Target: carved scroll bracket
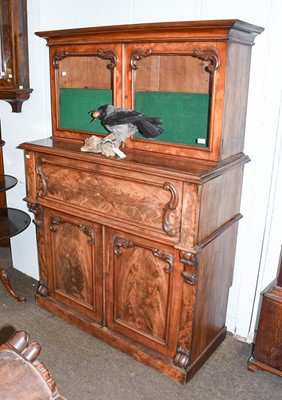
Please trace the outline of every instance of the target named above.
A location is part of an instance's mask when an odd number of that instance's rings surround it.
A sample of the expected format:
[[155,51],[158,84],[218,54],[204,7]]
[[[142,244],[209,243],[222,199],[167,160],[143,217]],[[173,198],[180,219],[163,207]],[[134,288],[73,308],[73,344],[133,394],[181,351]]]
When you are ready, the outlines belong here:
[[56,69],[60,68],[59,67],[59,61],[60,61],[65,58],[70,54],[66,51],[57,50],[54,55],[52,61],[53,67]]
[[27,203],[28,210],[34,214],[34,218],[33,222],[36,226],[37,227],[43,229],[44,225],[42,217],[42,213],[43,211],[42,207],[37,204],[29,203]]
[[194,51],[193,57],[194,57],[198,58],[202,60],[209,61],[210,65],[206,67],[207,71],[211,73],[213,73],[219,68],[220,64],[220,58],[218,52],[215,48],[195,48]]
[[116,67],[117,63],[117,57],[114,51],[110,49],[104,51],[102,50],[98,50],[98,52],[93,55],[97,57],[106,60],[110,60],[110,63],[106,65],[108,69],[113,69]]
[[148,49],[144,51],[145,50],[139,49],[137,49],[132,52],[131,57],[130,63],[131,67],[134,70],[136,70],[140,67],[137,64],[138,61],[151,55],[152,53],[152,49]]
[[179,197],[177,189],[172,183],[166,182],[165,182],[163,186],[164,189],[170,191],[171,195],[171,197],[170,201],[166,204],[164,208],[163,223],[163,228],[166,233],[170,236],[174,236],[179,232],[180,228],[172,228],[171,225],[170,218],[172,211],[176,209],[178,205],[179,199]]
[[40,280],[38,284],[37,290],[37,294],[43,297],[45,297],[49,296],[48,285],[46,281]]
[[90,245],[93,245],[94,241],[94,229],[90,227],[88,227],[82,224],[78,225],[78,228],[88,236],[91,238],[86,242]]
[[56,232],[57,230],[57,226],[64,223],[64,221],[61,217],[52,215],[50,217],[50,229],[52,232]]
[[96,52],[88,53],[87,52],[79,53],[71,52],[67,51],[57,50],[54,55],[52,60],[52,64],[55,69],[59,69],[59,62],[65,58],[68,57],[75,57],[73,56],[80,57],[96,57],[100,58],[104,60],[109,60],[110,62],[107,66],[108,69],[113,69],[116,67],[117,63],[117,57],[115,52],[111,49],[103,50],[101,49]]
[[153,249],[152,251],[154,255],[155,256],[161,258],[161,260],[162,260],[167,263],[165,267],[165,271],[169,273],[173,271],[174,258],[172,254],[164,252],[161,250],[157,249]]
[[184,270],[182,273],[183,278],[184,276],[184,281],[189,284],[194,285],[197,283],[197,272],[198,264],[197,255],[188,252],[182,251],[180,251],[180,260],[184,265]]
[[47,192],[47,179],[44,173],[43,174],[42,166],[46,161],[43,157],[39,157],[37,160],[37,164],[36,171],[37,175],[39,176],[41,181],[41,185],[37,185],[39,186],[37,192],[38,197],[42,197],[46,196]]
[[117,237],[115,237],[114,246],[114,253],[118,256],[120,256],[122,253],[122,248],[129,248],[134,246],[134,244],[133,242],[123,238]]
[[220,64],[220,57],[216,48],[196,48],[190,51],[181,50],[176,52],[162,51],[153,50],[150,48],[146,50],[139,49],[133,50],[131,54],[130,65],[133,70],[136,70],[140,67],[137,64],[138,61],[151,55],[172,55],[170,56],[178,55],[189,56],[193,57],[198,58],[205,61],[209,61],[211,63],[206,68],[207,71],[212,74],[219,68]]
[[177,352],[174,361],[175,365],[183,369],[185,369],[189,366],[190,358],[190,354],[189,350],[184,347],[180,346],[177,347]]

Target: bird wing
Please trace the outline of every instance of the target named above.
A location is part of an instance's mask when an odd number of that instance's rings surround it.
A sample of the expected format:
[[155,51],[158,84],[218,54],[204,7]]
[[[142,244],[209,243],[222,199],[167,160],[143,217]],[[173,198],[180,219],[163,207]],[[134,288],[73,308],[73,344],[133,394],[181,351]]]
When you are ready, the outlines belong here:
[[161,121],[159,118],[147,116],[142,113],[138,112],[134,110],[119,108],[112,106],[108,106],[106,115],[103,121],[103,125],[107,127],[108,130],[112,131],[111,127],[118,125],[126,125],[128,130],[128,137],[135,132],[132,126],[130,130],[129,128],[130,125],[136,126],[140,133],[146,138],[153,138],[161,134],[163,130],[160,125],[161,125]]
[[160,125],[160,120],[156,118],[153,118],[149,117],[147,118],[143,118],[136,122],[135,123],[140,133],[146,138],[153,138],[159,136],[163,131],[162,127]]
[[140,113],[133,110],[117,109],[117,110],[112,112],[105,117],[103,123],[110,126],[132,123],[134,124],[144,116]]

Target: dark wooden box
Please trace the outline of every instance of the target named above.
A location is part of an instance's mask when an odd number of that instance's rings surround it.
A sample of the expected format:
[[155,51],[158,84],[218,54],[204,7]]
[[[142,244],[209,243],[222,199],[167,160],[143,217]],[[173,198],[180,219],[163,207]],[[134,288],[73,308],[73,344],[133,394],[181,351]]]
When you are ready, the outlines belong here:
[[282,377],[282,253],[281,251],[278,273],[278,277],[262,294],[262,304],[257,331],[257,333],[252,355],[248,363],[248,368],[251,372],[257,369],[266,370]]

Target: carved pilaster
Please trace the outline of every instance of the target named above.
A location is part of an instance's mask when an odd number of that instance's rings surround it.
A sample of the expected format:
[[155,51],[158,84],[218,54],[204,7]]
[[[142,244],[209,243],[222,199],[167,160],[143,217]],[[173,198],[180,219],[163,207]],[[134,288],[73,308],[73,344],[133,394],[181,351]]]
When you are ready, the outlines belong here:
[[175,365],[183,369],[184,369],[188,368],[190,360],[190,351],[184,347],[180,346],[177,347],[177,352],[174,361]]
[[197,272],[198,264],[197,255],[188,252],[182,251],[180,251],[180,260],[184,265],[184,270],[182,273],[183,278],[184,276],[184,281],[189,284],[194,285],[197,283]]

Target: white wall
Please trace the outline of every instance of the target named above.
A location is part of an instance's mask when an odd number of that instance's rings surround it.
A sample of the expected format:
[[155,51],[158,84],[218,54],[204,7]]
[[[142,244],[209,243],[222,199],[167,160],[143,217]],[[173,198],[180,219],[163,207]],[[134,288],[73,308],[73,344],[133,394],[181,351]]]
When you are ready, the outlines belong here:
[[[281,136],[282,124],[279,115],[282,83],[281,64],[282,25],[279,20],[282,10],[282,2],[278,0],[239,0],[235,1],[221,0],[174,0],[173,3],[160,0],[107,0],[107,6],[99,0],[28,0],[30,78],[31,86],[34,90],[29,100],[23,104],[23,112],[19,114],[12,113],[8,103],[0,101],[0,113],[2,125],[2,137],[6,142],[4,149],[5,173],[17,176],[19,180],[18,186],[7,192],[8,205],[26,210],[26,205],[22,200],[25,195],[25,185],[23,155],[16,147],[22,142],[51,136],[49,88],[48,53],[45,41],[34,35],[34,31],[92,26],[167,21],[209,19],[239,19],[265,27],[265,32],[256,38],[256,44],[253,49],[245,148],[252,161],[246,165],[241,209],[244,217],[240,224],[233,285],[230,292],[227,319],[228,330],[235,333],[240,337],[251,339],[254,328],[260,291],[275,277],[280,249],[282,242],[278,222],[281,218],[282,189],[281,184],[282,174],[280,161],[281,151]],[[33,223],[29,228],[20,235],[12,239],[12,253],[15,267],[29,275],[38,278],[35,232]]]

